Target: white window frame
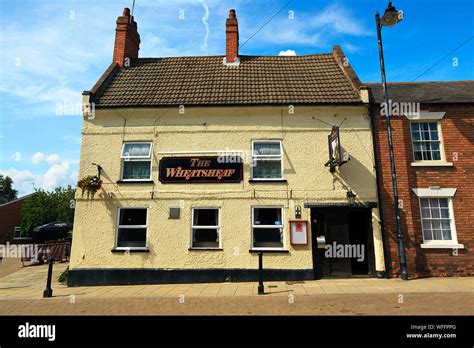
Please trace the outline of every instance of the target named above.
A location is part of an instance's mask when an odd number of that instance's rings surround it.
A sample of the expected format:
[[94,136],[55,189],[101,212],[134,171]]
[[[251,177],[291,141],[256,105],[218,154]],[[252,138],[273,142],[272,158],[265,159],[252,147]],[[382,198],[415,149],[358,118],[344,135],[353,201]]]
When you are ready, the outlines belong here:
[[[201,250],[207,250],[209,249],[218,250],[222,249],[221,226],[221,207],[210,206],[212,207],[191,207],[191,216],[190,245],[190,249]],[[218,245],[217,247],[196,247],[193,245],[194,233],[194,229],[217,229]],[[218,217],[217,226],[194,226],[194,216],[195,210],[207,210],[211,209],[218,210]]]
[[[251,180],[258,181],[267,181],[284,180],[284,174],[283,153],[282,140],[260,139],[256,139],[251,141],[251,154],[252,158],[251,169]],[[280,159],[281,169],[281,178],[254,178],[254,169],[256,165],[256,161],[254,161],[259,159],[257,158],[267,158],[267,159],[271,158]],[[278,143],[280,147],[280,155],[254,155],[254,147],[255,143]]]
[[[123,251],[132,250],[148,250],[148,245],[149,231],[148,227],[149,223],[149,207],[145,206],[140,206],[128,207],[122,206],[124,207],[118,207],[117,212],[116,234],[115,239],[115,250],[125,250]],[[118,247],[119,228],[125,229],[140,228],[146,228],[146,233],[145,246],[141,247]],[[146,225],[119,225],[120,219],[120,213],[123,208],[123,210],[140,209],[146,209]]]
[[[454,165],[450,162],[447,162],[446,160],[442,130],[441,124],[440,120],[436,119],[411,119],[409,123],[411,144],[412,155],[413,161],[410,166],[450,166]],[[414,143],[416,142],[420,143],[420,141],[415,141],[413,137],[412,126],[415,123],[436,123],[437,127],[439,146],[440,156],[440,160],[416,160],[415,157]]]
[[[260,205],[256,206],[251,206],[251,221],[250,250],[253,251],[278,250],[286,250],[286,246],[285,223],[285,210],[284,206],[280,205],[275,205],[263,206]],[[282,223],[280,227],[282,232],[280,232],[282,241],[282,247],[254,247],[254,228],[277,228],[278,225],[254,225],[254,215],[255,209],[261,209],[266,208],[281,209],[281,217]]]
[[[121,155],[121,169],[120,180],[123,181],[148,181],[152,180],[153,150],[153,142],[151,141],[135,141],[131,142],[124,142],[122,146]],[[150,175],[148,179],[124,179],[123,173],[124,171],[124,162],[127,161],[141,161],[145,159],[149,159],[150,161]],[[148,156],[125,156],[123,155],[126,143],[127,144],[150,144],[150,148]]]
[[[453,198],[457,190],[453,188],[440,188],[421,188],[411,189],[417,195],[418,199],[421,230],[423,239],[423,243],[419,246],[424,249],[436,248],[445,249],[464,249],[464,245],[458,243],[453,204]],[[423,226],[421,199],[429,199],[432,198],[447,199],[448,203],[450,222],[451,240],[425,240]]]

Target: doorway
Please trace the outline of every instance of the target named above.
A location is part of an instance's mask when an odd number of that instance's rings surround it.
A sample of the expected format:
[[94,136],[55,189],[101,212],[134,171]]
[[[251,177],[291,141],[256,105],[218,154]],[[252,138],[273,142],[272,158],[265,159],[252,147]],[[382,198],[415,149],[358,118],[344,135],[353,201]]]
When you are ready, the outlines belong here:
[[339,278],[363,276],[373,276],[375,272],[374,251],[370,208],[348,207],[324,207],[311,209],[311,220],[313,264],[315,279],[331,277],[339,277]]

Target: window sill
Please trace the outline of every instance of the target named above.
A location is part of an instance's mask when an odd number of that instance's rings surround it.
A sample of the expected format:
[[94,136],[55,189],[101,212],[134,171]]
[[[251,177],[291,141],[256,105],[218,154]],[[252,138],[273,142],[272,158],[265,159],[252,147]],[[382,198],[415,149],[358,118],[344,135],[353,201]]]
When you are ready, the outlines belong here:
[[207,247],[209,248],[204,247],[200,248],[199,247],[195,247],[193,248],[188,248],[189,251],[223,251],[223,248],[217,248]]
[[143,253],[147,253],[151,251],[147,248],[137,248],[133,249],[123,248],[115,248],[111,250],[111,252],[118,253],[124,253],[128,251],[128,252],[133,253],[138,253],[142,252]]
[[422,161],[418,162],[412,162],[411,165],[413,167],[453,167],[453,163],[452,162],[434,161]]
[[446,243],[440,244],[428,243],[419,244],[422,249],[464,249],[464,245],[462,244]]
[[283,249],[250,249],[249,252],[252,253],[256,253],[260,252],[267,253],[289,253],[289,250]]
[[249,179],[249,183],[287,183],[287,180],[285,179]]
[[120,184],[154,184],[154,181],[152,180],[119,180],[115,183]]

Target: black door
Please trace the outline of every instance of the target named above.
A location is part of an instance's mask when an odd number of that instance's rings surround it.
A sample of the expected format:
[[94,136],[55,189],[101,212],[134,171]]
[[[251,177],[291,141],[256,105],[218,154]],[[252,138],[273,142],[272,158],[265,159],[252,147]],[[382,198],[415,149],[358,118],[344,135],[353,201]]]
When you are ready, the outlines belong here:
[[[374,257],[371,220],[371,209],[367,208],[337,207],[332,208],[316,208],[311,210],[311,222],[313,257],[313,263],[315,279],[320,279],[324,277],[346,277],[368,275],[373,275],[374,271]],[[331,248],[333,252],[337,246],[339,248],[349,246],[352,251],[358,251],[352,254],[344,253],[343,257],[327,251]],[[317,239],[318,236],[323,236],[328,249],[318,248]]]

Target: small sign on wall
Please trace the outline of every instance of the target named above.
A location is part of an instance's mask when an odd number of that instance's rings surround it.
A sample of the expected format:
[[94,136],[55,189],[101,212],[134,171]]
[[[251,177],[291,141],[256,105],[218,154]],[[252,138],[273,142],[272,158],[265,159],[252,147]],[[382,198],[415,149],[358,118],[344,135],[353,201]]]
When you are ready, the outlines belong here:
[[296,220],[289,220],[291,243],[291,244],[298,245],[307,245],[308,243],[308,224],[307,220],[302,220],[298,219]]

